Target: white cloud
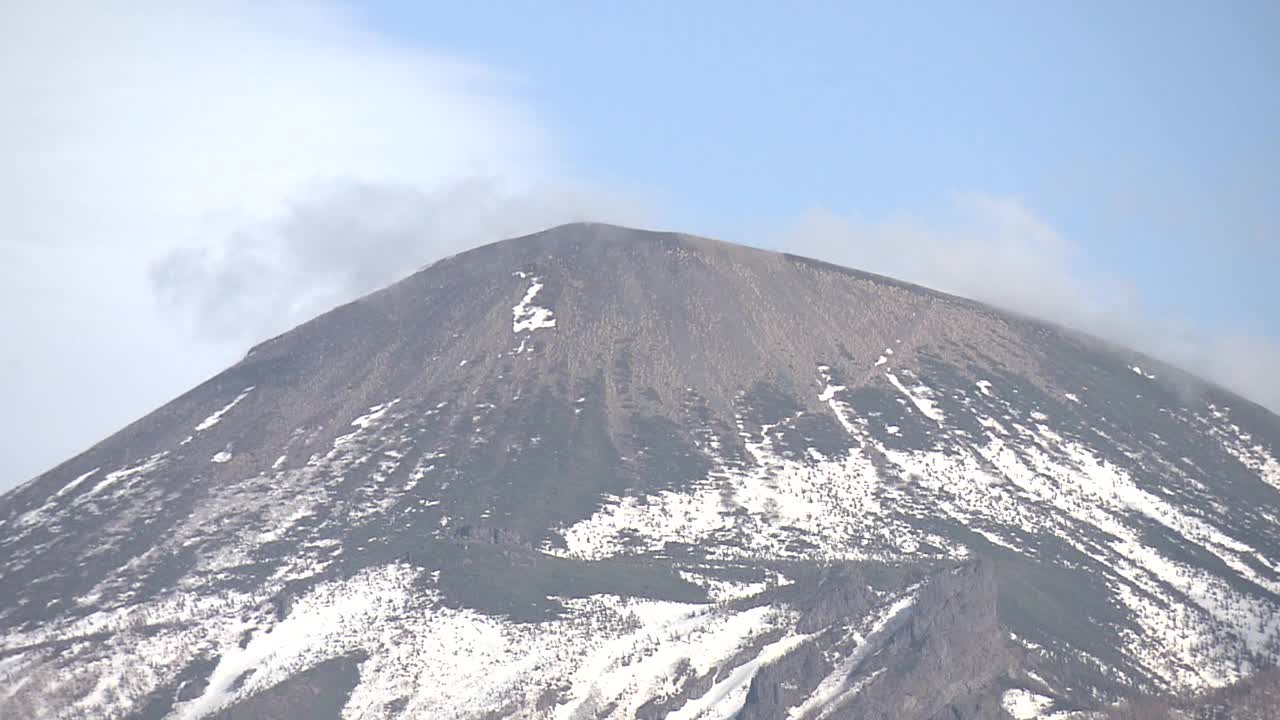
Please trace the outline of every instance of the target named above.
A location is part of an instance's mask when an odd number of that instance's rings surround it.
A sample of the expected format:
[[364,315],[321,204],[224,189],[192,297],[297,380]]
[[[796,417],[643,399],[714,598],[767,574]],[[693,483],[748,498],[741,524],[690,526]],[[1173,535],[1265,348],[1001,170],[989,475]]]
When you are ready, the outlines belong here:
[[[1077,249],[1048,224],[1014,198],[977,193],[955,194],[941,211],[933,214],[902,214],[871,220],[841,216],[820,210],[808,213],[789,230],[781,244],[793,251],[816,256],[853,267],[906,280],[1076,326],[1092,327],[1112,316],[1114,309],[1130,301],[1132,293],[1118,282],[1084,277],[1076,267]],[[1106,294],[1089,292],[1100,283],[1108,285]]]
[[630,200],[561,184],[520,192],[505,192],[492,181],[474,179],[429,192],[409,186],[339,182],[320,183],[299,194],[283,214],[261,220],[230,224],[207,243],[175,249],[152,266],[152,281],[161,298],[193,320],[201,333],[219,339],[258,339],[281,332],[336,305],[388,285],[431,260],[500,239],[532,233],[567,221],[602,220],[643,225],[648,213]]
[[[281,295],[263,294],[242,271],[265,272],[311,298],[285,317],[294,320],[434,258],[431,253],[497,237],[508,228],[583,216],[599,203],[605,216],[621,204],[564,188],[556,147],[518,91],[518,80],[489,67],[410,48],[365,30],[361,19],[337,4],[317,2],[64,2],[0,3],[0,212],[6,227],[0,242],[0,297],[8,351],[0,354],[0,393],[7,405],[0,417],[0,491],[61,461],[230,363],[267,327],[255,302],[281,303]],[[156,310],[147,269],[160,255],[196,274],[197,285],[172,294],[230,343],[194,343]],[[383,263],[361,251],[398,249],[421,254]],[[421,221],[430,236],[409,238],[410,224]],[[303,230],[327,231],[325,242],[309,242]],[[361,259],[351,274],[337,270],[351,259]],[[377,212],[354,212],[363,199]],[[315,281],[301,284],[297,276],[310,270]],[[267,258],[260,267],[245,258]]]
[[111,241],[166,247],[177,238],[153,232],[137,237],[139,218],[173,233],[187,232],[192,220],[216,212],[272,213],[300,185],[325,175],[432,186],[461,177],[499,176],[512,183],[530,183],[549,161],[547,138],[501,76],[487,68],[400,47],[358,30],[358,22],[335,6],[233,2],[211,3],[130,3],[133,13],[100,3],[54,3],[6,4],[0,66],[0,85],[8,99],[3,144],[11,168],[0,181],[15,213],[17,237],[22,242],[87,243],[81,217],[93,216],[95,235]]
[[954,194],[938,212],[901,214],[877,219],[847,217],[820,210],[808,213],[771,243],[792,252],[898,278],[1076,328],[1174,363],[1280,413],[1280,384],[1273,369],[1280,366],[1280,343],[1273,339],[1221,336],[1191,329],[1189,324],[1146,307],[1133,285],[1120,278],[1090,273],[1082,269],[1081,250],[1015,197],[977,193]]

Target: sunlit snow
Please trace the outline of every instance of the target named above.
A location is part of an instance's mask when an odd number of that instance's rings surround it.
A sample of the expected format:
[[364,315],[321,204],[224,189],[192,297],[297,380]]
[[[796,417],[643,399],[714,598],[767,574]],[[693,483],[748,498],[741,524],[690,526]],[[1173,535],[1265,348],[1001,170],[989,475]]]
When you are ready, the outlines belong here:
[[255,388],[251,385],[238,395],[228,404],[207,417],[194,427],[195,432],[201,432],[210,428],[219,423],[224,416],[228,413],[248,395]]
[[934,402],[932,389],[922,384],[918,384],[909,390],[893,372],[885,372],[886,376],[892,385],[905,395],[924,416],[940,424],[944,421],[945,417]]
[[1014,720],[1034,720],[1041,717],[1043,711],[1053,703],[1051,699],[1020,688],[1006,690],[1002,697],[1002,704],[1004,708]]
[[[556,321],[550,309],[531,304],[536,296],[544,286],[539,277],[534,277],[521,302],[512,308],[513,314],[512,328],[515,333],[556,327]],[[523,344],[521,350],[516,352],[523,352]]]

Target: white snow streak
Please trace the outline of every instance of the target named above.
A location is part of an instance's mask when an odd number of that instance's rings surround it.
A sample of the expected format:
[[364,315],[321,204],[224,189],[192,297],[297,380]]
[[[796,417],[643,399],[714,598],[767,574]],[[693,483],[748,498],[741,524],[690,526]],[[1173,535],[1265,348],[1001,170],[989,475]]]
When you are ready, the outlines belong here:
[[725,678],[701,696],[688,701],[684,706],[666,716],[666,720],[731,720],[744,706],[751,681],[760,668],[784,656],[810,637],[805,635],[787,635],[762,649],[754,658],[735,669]]
[[54,497],[59,497],[73,490],[81,484],[85,480],[100,470],[100,468],[95,468],[78,476],[69,482],[56,493],[55,493]]
[[165,451],[152,456],[141,464],[109,473],[89,491],[76,498],[77,503],[103,492],[120,481],[140,476],[144,476],[162,464],[169,453]]
[[222,418],[247,396],[255,387],[251,386],[239,394],[228,404],[219,410],[207,417],[193,428],[197,432],[201,432],[214,426],[220,422]]
[[861,633],[852,633],[852,639],[856,644],[849,655],[835,664],[830,673],[824,678],[803,703],[790,709],[787,716],[789,720],[805,720],[817,713],[817,717],[824,717],[852,698],[874,679],[874,675],[856,683],[850,683],[850,678],[862,661],[876,650],[876,642],[885,630],[897,625],[915,603],[916,595],[908,594],[882,609],[871,618],[871,624]]
[[906,388],[893,372],[885,372],[886,376],[894,387],[907,397],[924,416],[940,424],[944,421],[945,417],[942,412],[938,410],[934,402],[932,389],[922,384],[918,384],[912,389]]

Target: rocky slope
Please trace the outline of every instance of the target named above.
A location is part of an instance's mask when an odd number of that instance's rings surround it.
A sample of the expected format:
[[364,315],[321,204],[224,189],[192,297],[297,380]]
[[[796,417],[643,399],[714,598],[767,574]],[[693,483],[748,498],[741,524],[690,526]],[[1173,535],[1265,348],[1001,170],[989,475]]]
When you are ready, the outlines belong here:
[[1130,696],[1224,687],[1280,659],[1280,418],[1156,361],[1053,327],[907,284],[817,262],[693,237],[588,224],[568,226],[462,253],[254,348],[241,362],[61,466],[0,498],[0,715],[7,717],[904,718],[1068,717]]

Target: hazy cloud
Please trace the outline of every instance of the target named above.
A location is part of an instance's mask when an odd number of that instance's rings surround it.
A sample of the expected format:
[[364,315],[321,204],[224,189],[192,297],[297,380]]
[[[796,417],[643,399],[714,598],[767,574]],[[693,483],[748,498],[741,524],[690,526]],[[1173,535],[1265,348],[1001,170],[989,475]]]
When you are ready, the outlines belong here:
[[504,192],[491,181],[476,179],[428,192],[405,186],[335,181],[316,185],[290,203],[285,214],[264,221],[233,223],[208,243],[176,249],[152,265],[151,280],[162,301],[186,314],[198,331],[218,339],[258,339],[279,332],[340,304],[385,286],[435,259],[492,241],[526,234],[571,221],[592,220],[644,225],[650,215],[633,201],[563,186],[517,193]]
[[[572,190],[571,173],[559,166],[557,149],[521,92],[521,80],[486,66],[409,47],[368,31],[359,16],[338,3],[240,0],[106,3],[49,1],[0,3],[0,212],[0,306],[4,312],[6,352],[0,353],[0,427],[0,491],[74,454],[239,358],[257,333],[280,329],[263,319],[268,311],[290,319],[353,296],[443,251],[533,223],[590,214],[594,202],[606,216],[617,206],[612,200]],[[196,342],[155,301],[154,287],[183,310],[209,340]]]
[[1015,197],[962,192],[933,212],[908,213],[873,219],[844,216],[821,210],[811,211],[784,232],[774,244],[790,251],[906,280],[1076,328],[1168,361],[1280,412],[1280,344],[1275,339],[1214,335],[1146,306],[1133,285],[1122,278],[1084,271],[1080,249]]

